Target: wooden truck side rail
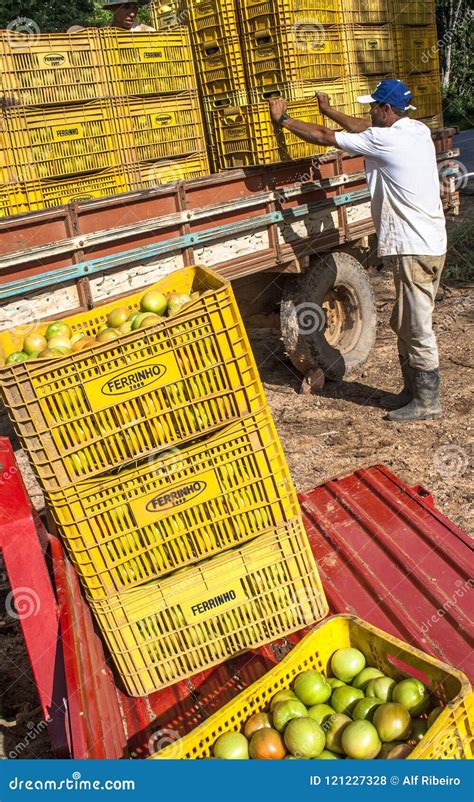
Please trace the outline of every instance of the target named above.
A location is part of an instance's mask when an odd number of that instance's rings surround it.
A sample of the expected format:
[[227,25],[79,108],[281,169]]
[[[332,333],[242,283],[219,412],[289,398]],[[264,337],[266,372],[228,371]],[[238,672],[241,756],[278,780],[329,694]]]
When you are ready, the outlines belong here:
[[[6,328],[32,316],[37,319],[86,309],[112,297],[119,297],[187,264],[219,265],[219,270],[230,280],[262,271],[299,272],[305,269],[311,255],[325,253],[358,241],[374,232],[363,159],[335,152],[321,162],[306,160],[269,167],[230,171],[195,180],[98,200],[89,200],[0,220],[0,328]],[[447,163],[457,154],[452,148],[453,128],[433,135],[439,162]],[[459,201],[453,180],[445,185],[443,195],[445,206],[455,213]]]

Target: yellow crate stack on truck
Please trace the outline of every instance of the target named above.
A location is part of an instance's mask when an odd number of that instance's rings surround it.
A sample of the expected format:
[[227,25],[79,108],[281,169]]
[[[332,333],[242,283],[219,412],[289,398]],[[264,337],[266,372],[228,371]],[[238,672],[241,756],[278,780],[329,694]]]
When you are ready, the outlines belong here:
[[353,113],[360,116],[362,107],[357,102],[357,96],[371,94],[378,82],[386,78],[398,78],[407,84],[413,93],[416,110],[409,113],[436,131],[443,126],[441,103],[439,55],[439,44],[436,30],[435,3],[428,0],[343,0],[343,20],[350,71],[352,76],[351,89]]
[[[230,283],[206,268],[188,267],[167,276],[147,290],[146,296],[161,304],[159,318],[147,319],[143,291],[124,298],[118,311],[116,301],[65,319],[78,351],[57,354],[54,359],[37,357],[0,367],[2,397],[39,482],[118,671],[129,694],[140,696],[174,683],[237,654],[314,623],[327,615],[327,604],[303,523],[288,467],[266,401],[256,365]],[[0,357],[20,351],[32,327],[9,330],[0,335]],[[119,318],[131,318],[132,330],[103,338],[102,329]],[[49,325],[45,320],[34,333],[43,335]]]
[[91,197],[104,197],[151,186],[210,173],[193,57],[187,29],[182,28],[165,33],[129,33],[111,29],[82,31],[72,34],[17,35],[9,31],[0,32],[2,119],[0,130],[0,212],[1,216],[55,206]]

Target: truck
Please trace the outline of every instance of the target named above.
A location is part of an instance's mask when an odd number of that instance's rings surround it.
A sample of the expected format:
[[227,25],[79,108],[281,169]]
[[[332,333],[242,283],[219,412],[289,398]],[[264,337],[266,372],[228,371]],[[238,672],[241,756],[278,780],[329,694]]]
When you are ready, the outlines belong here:
[[[90,309],[156,281],[171,271],[197,263],[213,268],[232,281],[245,318],[280,308],[281,334],[288,358],[303,375],[319,366],[328,378],[339,379],[361,369],[372,349],[376,330],[376,311],[367,268],[372,258],[375,234],[363,158],[336,151],[321,157],[262,167],[240,169],[100,199],[78,198],[68,205],[0,219],[0,329]],[[459,210],[453,128],[432,133],[441,175],[443,206],[449,215]]]

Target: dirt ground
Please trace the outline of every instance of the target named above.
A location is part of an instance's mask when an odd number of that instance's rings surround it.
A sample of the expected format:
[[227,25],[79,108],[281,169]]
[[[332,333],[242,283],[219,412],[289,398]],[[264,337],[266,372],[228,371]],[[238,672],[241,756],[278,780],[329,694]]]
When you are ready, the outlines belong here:
[[[250,334],[267,395],[297,489],[304,492],[331,478],[349,474],[359,467],[383,463],[408,484],[425,486],[432,492],[439,509],[469,533],[474,510],[474,491],[472,483],[473,442],[472,438],[473,340],[474,285],[465,279],[473,276],[473,223],[474,197],[463,197],[461,216],[450,223],[450,250],[446,277],[440,291],[434,322],[439,336],[444,414],[442,420],[401,425],[386,422],[378,401],[383,391],[399,390],[400,379],[395,342],[388,323],[393,301],[393,289],[390,275],[371,269],[379,318],[376,346],[369,361],[360,373],[341,383],[328,382],[320,396],[299,395],[301,379],[285,357],[278,329],[252,329]],[[0,632],[3,642],[0,726],[0,755],[15,758],[46,758],[52,755],[18,621],[8,614],[9,587],[7,578],[0,570]],[[42,496],[21,450],[17,449],[17,457],[36,509],[43,508]],[[12,436],[6,418],[0,417],[0,434]]]

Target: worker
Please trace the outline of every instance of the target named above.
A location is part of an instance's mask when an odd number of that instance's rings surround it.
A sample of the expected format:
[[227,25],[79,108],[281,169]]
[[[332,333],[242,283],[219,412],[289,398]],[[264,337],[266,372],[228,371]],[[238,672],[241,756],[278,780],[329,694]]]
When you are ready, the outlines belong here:
[[[132,32],[153,32],[155,29],[147,25],[136,22],[138,14],[138,6],[147,4],[148,0],[139,0],[139,2],[127,3],[117,3],[117,0],[103,0],[102,8],[111,12],[113,16],[112,21],[107,27],[117,28]],[[71,34],[83,31],[85,28],[79,24],[74,24],[68,29],[67,33]]]
[[309,143],[338,148],[352,155],[364,155],[371,200],[372,214],[378,238],[378,255],[392,265],[396,291],[396,301],[390,323],[398,339],[398,352],[404,384],[402,392],[382,399],[382,406],[389,410],[388,420],[401,422],[436,418],[441,416],[438,349],[432,323],[435,299],[445,262],[447,245],[446,226],[440,192],[435,149],[429,128],[419,121],[409,118],[408,112],[416,108],[411,105],[412,93],[400,80],[382,80],[371,95],[358,97],[360,104],[370,104],[370,121],[347,115],[331,107],[329,97],[323,93],[317,93],[321,113],[349,133],[293,119],[287,115],[287,100],[280,98],[270,100],[270,109],[273,121]]
[[141,23],[137,20],[138,16],[138,7],[147,5],[148,0],[138,0],[138,2],[124,3],[117,3],[117,0],[103,0],[102,8],[112,13],[113,17],[109,27],[117,28],[132,32],[140,32],[153,31],[156,29]]

